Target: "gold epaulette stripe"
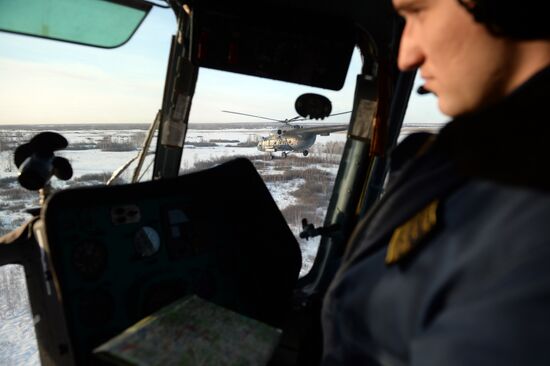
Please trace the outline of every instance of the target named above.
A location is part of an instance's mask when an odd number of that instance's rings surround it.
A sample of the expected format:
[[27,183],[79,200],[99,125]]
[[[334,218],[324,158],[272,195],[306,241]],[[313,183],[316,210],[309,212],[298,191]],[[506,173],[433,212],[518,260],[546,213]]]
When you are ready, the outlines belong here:
[[388,265],[396,263],[409,254],[421,241],[428,234],[433,230],[437,223],[437,209],[439,204],[439,200],[435,200],[402,225],[395,230],[390,240],[387,251],[385,262]]

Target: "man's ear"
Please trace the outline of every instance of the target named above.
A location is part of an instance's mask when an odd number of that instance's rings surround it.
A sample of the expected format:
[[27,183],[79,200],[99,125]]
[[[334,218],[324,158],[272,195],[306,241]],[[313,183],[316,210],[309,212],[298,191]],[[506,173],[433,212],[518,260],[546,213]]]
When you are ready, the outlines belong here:
[[460,4],[470,11],[471,11],[478,5],[476,0],[458,0]]

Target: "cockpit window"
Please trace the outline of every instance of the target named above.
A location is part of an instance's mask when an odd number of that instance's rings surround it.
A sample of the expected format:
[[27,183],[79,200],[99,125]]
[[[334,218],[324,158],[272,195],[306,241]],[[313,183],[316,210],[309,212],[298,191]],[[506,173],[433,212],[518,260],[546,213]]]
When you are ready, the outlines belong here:
[[[306,239],[300,237],[303,218],[316,227],[322,227],[346,140],[353,102],[356,75],[360,73],[361,67],[359,52],[353,54],[352,60],[343,89],[335,91],[213,70],[201,69],[199,73],[181,165],[180,174],[204,169],[241,156],[248,158],[258,171],[296,238],[302,251],[302,276],[308,273],[316,257],[320,236]],[[328,98],[332,105],[330,116],[322,120],[302,120],[294,106],[297,98],[311,92]]]
[[113,48],[124,44],[133,34],[151,9],[151,5],[140,1],[126,1],[124,6],[116,2],[98,0],[27,0],[23,1],[0,1],[0,30],[16,33],[105,48]]

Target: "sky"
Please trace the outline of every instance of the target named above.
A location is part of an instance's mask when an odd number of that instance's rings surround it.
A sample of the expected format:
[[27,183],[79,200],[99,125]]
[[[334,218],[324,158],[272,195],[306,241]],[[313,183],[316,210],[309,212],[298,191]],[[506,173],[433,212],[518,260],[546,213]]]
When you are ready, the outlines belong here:
[[[152,122],[161,104],[171,36],[175,32],[176,22],[172,10],[155,7],[129,42],[119,48],[107,50],[5,33],[0,33],[0,124],[106,123],[147,123]],[[201,68],[199,75],[190,117],[190,123],[219,122],[257,122],[262,120],[220,112],[230,110],[277,119],[291,118],[295,116],[294,101],[302,93],[319,93],[329,98],[333,105],[333,113],[351,110],[355,78],[360,69],[360,56],[355,51],[344,88],[338,92]],[[439,123],[448,119],[437,111],[437,104],[434,96],[420,96],[412,95],[405,121],[415,123]],[[347,122],[348,114],[343,117],[331,117],[326,122]],[[417,80],[415,84],[420,85],[422,80]]]

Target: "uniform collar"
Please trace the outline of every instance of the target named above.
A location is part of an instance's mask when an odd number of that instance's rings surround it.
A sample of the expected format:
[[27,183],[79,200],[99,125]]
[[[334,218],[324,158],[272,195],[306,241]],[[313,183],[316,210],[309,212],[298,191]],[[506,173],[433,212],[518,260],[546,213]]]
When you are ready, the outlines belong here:
[[548,101],[550,94],[550,66],[539,72],[509,95],[498,102],[477,112],[456,118],[442,129],[433,148],[449,155],[460,173],[467,177],[486,179],[509,185],[524,186],[550,191],[550,123]]
[[[378,249],[382,239],[390,234],[397,227],[435,199],[445,196],[469,178],[486,179],[509,185],[518,185],[550,190],[550,122],[547,116],[550,112],[545,109],[550,87],[550,67],[539,73],[497,104],[473,114],[455,119],[442,130],[432,144],[430,134],[415,134],[404,141],[392,154],[392,169],[396,175],[390,180],[385,194],[358,226],[347,249],[347,267],[360,258]],[[365,238],[364,227],[369,227]]]

